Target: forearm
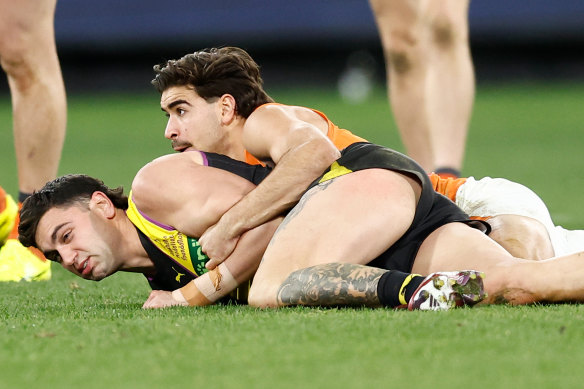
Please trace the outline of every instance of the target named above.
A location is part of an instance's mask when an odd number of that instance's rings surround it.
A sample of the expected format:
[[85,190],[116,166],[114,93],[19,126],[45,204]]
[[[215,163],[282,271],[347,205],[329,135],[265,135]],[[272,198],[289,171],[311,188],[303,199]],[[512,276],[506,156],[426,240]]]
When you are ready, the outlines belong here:
[[314,139],[302,144],[286,153],[277,164],[272,173],[257,187],[245,196],[221,217],[220,223],[227,227],[230,236],[237,236],[245,232],[275,218],[293,207],[298,201],[308,186],[327,168],[340,156],[338,150],[325,147],[323,151],[322,139]]
[[282,218],[277,218],[243,234],[232,254],[219,266],[197,278],[186,286],[173,292],[173,297],[178,301],[185,302],[193,306],[203,306],[212,304],[234,290],[246,281],[250,280],[257,270],[270,239],[280,223]]
[[208,272],[197,278],[183,287],[172,292],[173,298],[180,302],[186,302],[191,306],[202,306],[211,305],[238,287],[238,283],[224,263],[216,268]]

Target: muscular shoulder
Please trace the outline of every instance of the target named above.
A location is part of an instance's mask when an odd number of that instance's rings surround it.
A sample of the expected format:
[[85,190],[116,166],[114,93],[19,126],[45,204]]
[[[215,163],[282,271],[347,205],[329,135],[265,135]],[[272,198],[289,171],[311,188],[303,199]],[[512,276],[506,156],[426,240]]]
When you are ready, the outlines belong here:
[[195,151],[176,154],[166,155],[155,159],[147,164],[139,170],[134,179],[132,185],[132,196],[134,201],[139,209],[149,214],[154,213],[159,213],[161,203],[166,205],[167,209],[171,209],[179,202],[176,200],[182,196],[176,194],[181,182],[185,179],[185,175],[191,175],[199,170],[199,174],[204,174],[203,163],[203,159],[200,153]]
[[200,153],[185,152],[187,153],[169,155],[156,159],[142,168],[136,176],[132,185],[132,196],[137,207],[144,213],[159,222],[173,226],[184,233],[196,236],[217,221],[219,217],[246,193],[255,186],[243,178],[226,171],[202,165],[202,159],[193,156]]
[[268,104],[260,107],[253,112],[246,121],[243,131],[243,140],[245,148],[252,154],[262,160],[270,160],[277,162],[280,156],[295,145],[304,142],[316,137],[326,137],[328,130],[328,122],[321,116],[311,109],[305,107],[276,104]]
[[326,134],[328,123],[324,118],[312,109],[306,107],[289,105],[273,103],[274,104],[265,104],[256,109],[248,118],[245,125],[245,128],[252,128],[261,127],[266,122],[270,122],[293,121],[309,123],[314,125]]

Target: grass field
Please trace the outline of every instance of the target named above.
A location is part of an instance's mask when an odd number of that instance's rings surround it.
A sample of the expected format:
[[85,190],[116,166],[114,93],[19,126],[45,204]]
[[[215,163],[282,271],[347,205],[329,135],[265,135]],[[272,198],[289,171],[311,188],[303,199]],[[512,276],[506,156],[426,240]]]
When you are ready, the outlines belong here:
[[[516,308],[500,306],[435,313],[360,309],[313,309],[301,308],[261,311],[245,307],[223,306],[146,311],[139,309],[150,291],[143,277],[133,274],[118,274],[99,283],[87,282],[53,266],[53,280],[45,283],[0,283],[0,388],[177,388],[181,387],[260,388],[462,387],[485,388],[581,388],[584,383],[584,372],[580,370],[584,355],[584,305],[537,306]],[[584,84],[537,84],[513,85],[485,85],[478,88],[464,171],[464,175],[506,177],[530,186],[547,202],[556,223],[571,228],[583,228],[584,156]],[[166,121],[158,106],[158,96],[154,93],[137,95],[69,95],[69,127],[60,173],[85,173],[103,178],[108,185],[129,187],[134,173],[147,161],[170,150],[162,132]],[[342,101],[333,90],[300,89],[268,91],[280,102],[314,107],[327,113],[336,123],[378,143],[402,149],[383,90],[377,90],[365,104],[351,105]],[[15,162],[10,133],[10,99],[0,98],[0,182],[11,194],[16,192]]]

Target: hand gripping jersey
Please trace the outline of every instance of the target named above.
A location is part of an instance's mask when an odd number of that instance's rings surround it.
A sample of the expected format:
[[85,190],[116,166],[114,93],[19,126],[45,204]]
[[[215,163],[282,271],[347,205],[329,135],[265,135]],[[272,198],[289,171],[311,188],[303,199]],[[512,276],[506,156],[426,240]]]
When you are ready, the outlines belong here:
[[[207,272],[205,265],[209,258],[202,251],[197,239],[184,234],[170,226],[155,221],[139,211],[132,199],[131,191],[128,199],[129,205],[126,213],[131,222],[136,226],[142,245],[155,265],[157,273],[150,275],[144,274],[152,289],[172,291],[184,286],[197,277]],[[250,284],[246,283],[230,294],[229,298],[241,303],[247,303],[247,294]]]

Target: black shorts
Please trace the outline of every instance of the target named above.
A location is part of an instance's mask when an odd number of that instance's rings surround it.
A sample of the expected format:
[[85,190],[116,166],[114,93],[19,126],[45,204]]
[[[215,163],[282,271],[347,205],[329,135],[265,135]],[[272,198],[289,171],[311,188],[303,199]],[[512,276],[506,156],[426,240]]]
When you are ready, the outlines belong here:
[[[322,182],[342,174],[346,174],[347,170],[354,171],[372,168],[384,168],[404,174],[417,180],[422,185],[422,190],[412,225],[398,241],[382,254],[368,263],[368,265],[390,270],[399,270],[405,272],[410,272],[420,246],[430,233],[445,224],[455,222],[462,222],[487,234],[491,231],[488,223],[478,220],[473,220],[449,199],[435,191],[427,174],[414,160],[396,151],[374,144],[361,142],[353,144],[342,150],[340,158],[318,179],[311,184],[308,189]],[[338,168],[339,174],[334,174]],[[339,170],[339,166],[345,168]]]

